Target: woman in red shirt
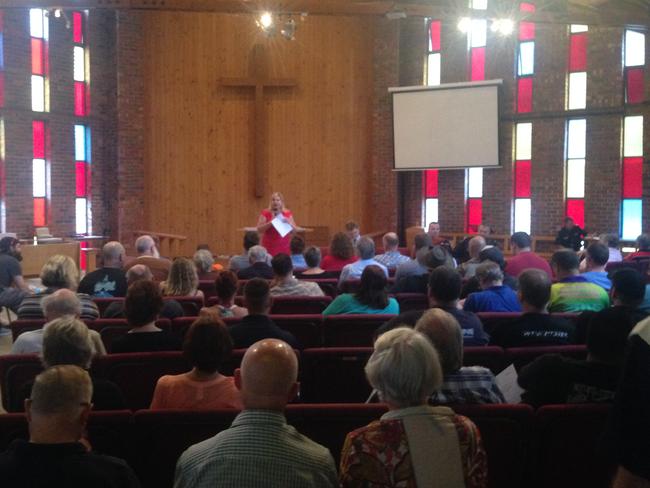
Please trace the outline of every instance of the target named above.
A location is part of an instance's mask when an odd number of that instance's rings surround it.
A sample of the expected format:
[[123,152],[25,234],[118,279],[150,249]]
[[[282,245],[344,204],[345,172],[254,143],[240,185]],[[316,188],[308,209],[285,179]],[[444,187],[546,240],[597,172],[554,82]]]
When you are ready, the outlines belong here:
[[282,194],[278,192],[274,192],[271,196],[269,208],[262,210],[261,214],[258,220],[257,227],[258,232],[263,234],[262,241],[262,245],[270,255],[275,256],[276,254],[283,253],[290,255],[290,242],[292,235],[291,231],[282,237],[275,228],[272,223],[273,219],[279,216],[295,230],[297,226],[293,218],[292,212],[284,207],[284,200]]
[[344,232],[339,232],[333,236],[328,254],[321,260],[321,268],[327,271],[341,271],[344,266],[358,260],[358,258],[355,254],[354,247],[350,238]]

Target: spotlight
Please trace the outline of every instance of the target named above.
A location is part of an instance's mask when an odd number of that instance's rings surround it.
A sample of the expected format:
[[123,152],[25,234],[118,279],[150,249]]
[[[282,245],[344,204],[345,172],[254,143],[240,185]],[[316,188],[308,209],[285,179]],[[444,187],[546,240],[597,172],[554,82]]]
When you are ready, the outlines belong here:
[[280,32],[283,37],[288,40],[295,40],[296,22],[291,18],[285,22]]
[[54,10],[54,14],[55,18],[60,18],[62,13],[62,10],[58,8]]
[[492,32],[498,33],[504,36],[510,35],[514,30],[514,22],[509,19],[496,19],[491,23],[491,28]]
[[273,15],[268,11],[262,13],[256,21],[256,23],[260,29],[268,35],[272,35],[274,31],[274,22]]
[[471,19],[467,17],[462,17],[459,22],[457,26],[460,31],[465,34],[470,31],[471,27]]

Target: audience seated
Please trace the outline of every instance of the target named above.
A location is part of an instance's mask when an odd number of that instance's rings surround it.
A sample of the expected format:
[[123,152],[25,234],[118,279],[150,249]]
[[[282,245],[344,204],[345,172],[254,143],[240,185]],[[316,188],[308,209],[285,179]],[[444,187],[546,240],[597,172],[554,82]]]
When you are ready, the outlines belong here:
[[224,323],[220,320],[207,317],[203,317],[196,320],[190,327],[185,337],[183,345],[183,354],[193,367],[188,373],[162,376],[157,382],[150,408],[155,409],[197,409],[242,408],[240,394],[234,384],[233,378],[221,375],[218,370],[222,362],[228,359],[232,351],[232,340]]
[[272,258],[272,267],[274,275],[274,279],[270,291],[271,296],[323,296],[324,294],[322,290],[317,283],[306,281],[300,281],[293,276],[293,265],[292,258],[285,254],[280,253]]
[[294,268],[299,269],[307,269],[307,264],[303,255],[305,248],[305,242],[303,238],[298,235],[294,235],[290,242],[291,260]]
[[174,260],[170,269],[167,280],[160,283],[160,287],[161,291],[164,296],[173,296],[184,297],[186,296],[203,298],[203,292],[198,289],[198,276],[193,262],[187,258],[179,257]]
[[273,279],[273,272],[271,266],[269,265],[270,257],[264,247],[256,245],[249,249],[248,253],[250,266],[239,270],[237,274],[239,279],[250,279],[254,278]]
[[355,254],[355,250],[353,242],[347,234],[342,232],[334,234],[330,245],[328,254],[322,259],[321,266],[323,270],[333,272],[339,272],[347,265],[353,263],[359,259]]
[[320,248],[315,246],[309,246],[304,253],[304,257],[307,268],[296,272],[295,275],[298,278],[302,278],[321,279],[338,277],[338,273],[324,270],[321,266],[322,256]]
[[531,238],[526,232],[515,232],[510,239],[511,248],[514,256],[508,259],[505,272],[512,277],[517,278],[521,272],[527,269],[534,268],[544,271],[551,280],[552,276],[552,271],[548,262],[539,256],[531,250],[532,242]]
[[422,275],[428,273],[428,269],[418,261],[417,256],[421,249],[429,249],[432,245],[430,235],[423,233],[415,235],[414,240],[414,245],[413,254],[416,258],[399,265],[396,269],[395,278],[396,283],[403,278],[414,275]]
[[217,304],[211,307],[207,307],[202,310],[208,312],[212,311],[217,312],[217,315],[224,318],[231,317],[235,317],[240,318],[248,315],[248,310],[244,307],[239,306],[234,303],[235,296],[238,288],[238,281],[234,272],[230,271],[221,271],[218,275],[215,281]]
[[396,269],[398,265],[410,261],[410,258],[400,253],[398,249],[399,245],[399,239],[396,233],[390,232],[384,235],[382,239],[384,251],[383,254],[375,256],[375,260],[389,269]]
[[548,275],[541,269],[530,268],[519,273],[519,286],[518,297],[524,313],[520,318],[500,324],[491,333],[490,343],[504,347],[547,346],[567,345],[575,342],[575,325],[564,318],[549,315],[547,308],[551,291],[551,281]]
[[418,251],[416,258],[419,264],[427,269],[427,274],[411,275],[402,278],[393,285],[390,290],[391,293],[427,293],[430,272],[440,266],[446,266],[453,269],[454,267],[453,259],[446,249],[441,246],[434,246],[430,248],[423,248]]
[[628,261],[638,259],[650,258],[650,234],[643,233],[637,237],[636,242],[637,251],[626,256],[624,261]]
[[521,369],[518,379],[519,385],[527,391],[522,396],[523,401],[534,406],[563,403],[593,403],[612,402],[621,371],[627,337],[633,326],[630,322],[630,317],[623,309],[614,307],[597,313],[591,318],[587,340],[588,355],[586,360],[578,360],[555,354],[548,354],[540,357]]
[[359,257],[359,260],[343,267],[339,280],[339,288],[345,281],[352,280],[356,280],[360,279],[365,267],[371,265],[376,265],[382,270],[388,279],[388,270],[384,265],[379,263],[374,259],[375,255],[375,249],[374,242],[369,237],[360,237],[356,246],[356,250]]
[[[469,243],[474,236],[469,236],[457,244],[453,251],[453,256],[457,261],[459,263],[464,263],[470,259],[469,250],[468,252]],[[478,225],[477,234],[485,239],[487,245],[496,246],[497,242],[489,237],[492,232],[491,226],[485,224]]]
[[128,324],[131,328],[127,334],[113,341],[111,349],[113,353],[140,352],[175,350],[181,350],[180,341],[169,333],[158,328],[155,323],[163,306],[163,300],[159,289],[152,281],[144,280],[138,280],[129,287],[124,304],[124,311]]
[[37,376],[32,390],[30,399],[26,401],[27,419],[29,423],[29,441],[15,440],[6,452],[0,454],[0,478],[4,487],[30,487],[63,486],[72,488],[91,487],[108,487],[135,488],[141,486],[134,473],[123,460],[93,453],[82,440],[90,412],[93,407],[93,386],[87,372],[75,365],[53,366]]
[[[399,314],[399,305],[396,299],[388,297],[387,288],[387,279],[383,269],[379,265],[369,264],[363,270],[358,291],[355,294],[349,293],[338,295],[327,307],[321,314],[326,315],[349,314]],[[359,242],[363,243],[364,238]]]
[[188,448],[181,456],[177,464],[174,486],[180,487],[211,488],[218,485],[245,487],[337,487],[336,470],[333,458],[327,449],[297,432],[295,428],[287,424],[284,414],[285,405],[296,396],[299,387],[297,382],[298,364],[296,356],[289,345],[279,340],[268,339],[254,343],[245,353],[240,369],[235,370],[235,384],[240,391],[244,409],[235,419],[230,428],[219,433],[215,436]]
[[238,323],[231,326],[229,330],[233,341],[234,349],[246,348],[260,340],[268,338],[282,339],[296,349],[300,349],[299,343],[291,333],[278,327],[268,316],[272,302],[269,285],[264,279],[254,278],[247,282],[244,288],[244,301],[249,313]]
[[[479,254],[479,263],[490,261],[497,263],[502,271],[503,276],[503,284],[516,291],[518,287],[517,279],[510,275],[505,273],[506,263],[503,253],[497,246],[486,246]],[[470,294],[481,290],[479,279],[475,276],[464,282],[461,292],[461,299],[466,298]]]
[[514,291],[510,287],[503,285],[503,273],[497,263],[490,261],[485,261],[478,266],[476,270],[476,275],[483,291],[473,293],[468,296],[463,305],[463,310],[474,312],[516,312],[521,311],[521,306]]
[[[42,303],[43,313],[47,322],[41,329],[25,332],[18,337],[12,346],[11,354],[34,354],[41,353],[43,346],[43,335],[45,330],[53,320],[66,316],[71,316],[75,318],[79,318],[81,311],[81,303],[78,297],[73,291],[63,288],[43,298]],[[100,336],[98,332],[94,330],[88,330],[96,355],[105,355],[106,351]]]
[[197,273],[198,280],[215,280],[219,272],[214,270],[214,258],[212,252],[207,249],[198,249],[194,254],[192,259]]
[[608,262],[621,262],[623,259],[622,254],[619,248],[620,244],[619,238],[617,234],[601,234],[599,237],[599,241],[608,247],[609,255]]
[[585,261],[586,267],[586,271],[581,274],[588,282],[593,283],[609,291],[611,287],[611,282],[605,269],[607,263],[609,258],[609,249],[605,244],[598,242],[590,244],[586,251],[586,256]]
[[[43,334],[42,363],[45,369],[60,365],[74,365],[85,370],[89,370],[95,351],[90,336],[89,330],[85,324],[72,316],[68,315],[51,322]],[[92,395],[92,402],[96,410],[116,410],[126,408],[126,402],[120,390],[115,384],[108,380],[92,377],[93,390]],[[29,382],[22,388],[23,398],[29,398],[33,383]],[[12,411],[22,411],[23,401],[19,401],[12,406]]]
[[381,419],[348,434],[341,453],[340,480],[342,487],[372,486],[435,486],[476,488],[487,487],[487,457],[477,428],[469,419],[456,415],[449,407],[430,407],[426,401],[441,385],[443,376],[436,351],[423,335],[408,328],[398,328],[380,336],[374,346],[374,351],[365,368],[368,381],[378,393],[381,401],[387,403],[389,410]]
[[[43,312],[41,306],[42,299],[60,289],[68,289],[73,291],[77,290],[79,279],[79,272],[75,263],[70,257],[61,255],[52,255],[41,269],[40,278],[45,290],[40,293],[25,297],[18,308],[17,315],[18,319],[37,319],[44,318]],[[99,317],[99,311],[96,305],[88,295],[78,293],[77,295],[81,303],[81,312],[80,316],[82,320],[93,320]]]
[[79,284],[77,292],[97,297],[125,297],[127,288],[126,274],[122,269],[125,253],[124,247],[118,241],[110,241],[103,246],[102,251],[102,256],[103,266],[85,275]]
[[415,330],[421,333],[431,341],[439,356],[443,377],[442,385],[435,391],[430,400],[434,404],[482,404],[505,403],[505,399],[496,383],[494,375],[488,368],[477,366],[463,367],[463,344],[462,331],[456,319],[450,314],[441,309],[431,309],[424,313],[415,326]]
[[144,235],[137,238],[135,242],[137,257],[130,259],[125,265],[125,271],[136,265],[141,264],[148,267],[156,280],[161,281],[166,279],[171,267],[171,261],[165,258],[161,258],[154,238],[148,235]]
[[254,246],[259,245],[260,241],[259,235],[257,231],[246,231],[243,238],[243,245],[244,251],[241,255],[231,256],[229,263],[229,269],[236,273],[250,266],[249,256],[248,251]]
[[452,254],[452,250],[450,242],[446,239],[440,236],[441,229],[439,222],[430,222],[427,233],[431,240],[431,245],[436,246],[440,246],[447,250],[450,255]]
[[486,240],[480,235],[470,239],[468,246],[469,259],[461,264],[458,269],[462,276],[466,279],[472,278],[475,274],[476,269],[480,263],[480,259],[479,257],[480,253],[486,246]]
[[353,220],[346,222],[345,227],[345,233],[352,242],[353,246],[357,245],[359,240],[361,237],[359,224]]
[[575,252],[565,249],[554,253],[551,260],[551,265],[558,282],[552,285],[549,308],[550,312],[566,312],[599,311],[609,306],[609,298],[606,291],[601,287],[590,282],[579,274],[579,259]]

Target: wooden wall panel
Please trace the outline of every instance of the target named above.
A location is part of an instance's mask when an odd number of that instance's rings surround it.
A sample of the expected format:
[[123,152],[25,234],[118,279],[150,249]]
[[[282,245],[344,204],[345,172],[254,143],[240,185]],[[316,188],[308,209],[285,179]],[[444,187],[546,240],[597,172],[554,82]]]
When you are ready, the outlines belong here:
[[144,23],[145,51],[145,173],[146,179],[145,204],[146,226],[154,230],[190,236],[183,252],[190,254],[198,242],[206,242],[218,253],[239,253],[242,235],[236,228],[254,225],[261,209],[267,205],[269,195],[259,199],[254,198],[250,151],[253,135],[254,94],[251,89],[220,86],[219,78],[248,76],[250,52],[255,42],[265,43],[271,76],[297,79],[296,88],[272,89],[265,102],[269,166],[267,188],[283,192],[300,225],[327,225],[334,232],[349,218],[355,218],[366,229],[369,222],[368,191],[372,81],[372,19],[355,17],[309,17],[299,25],[295,41],[289,42],[278,36],[268,39],[260,34],[251,15],[193,13],[149,12]]

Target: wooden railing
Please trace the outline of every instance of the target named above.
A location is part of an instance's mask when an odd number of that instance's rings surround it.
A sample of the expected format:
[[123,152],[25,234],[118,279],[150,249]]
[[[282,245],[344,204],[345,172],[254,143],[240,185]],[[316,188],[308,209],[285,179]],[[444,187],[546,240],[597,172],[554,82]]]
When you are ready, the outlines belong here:
[[187,239],[187,236],[159,232],[148,230],[135,230],[133,233],[136,238],[142,235],[149,235],[158,240],[159,246],[159,251],[162,256],[168,257],[173,259],[174,258],[181,255],[180,248],[181,243]]

